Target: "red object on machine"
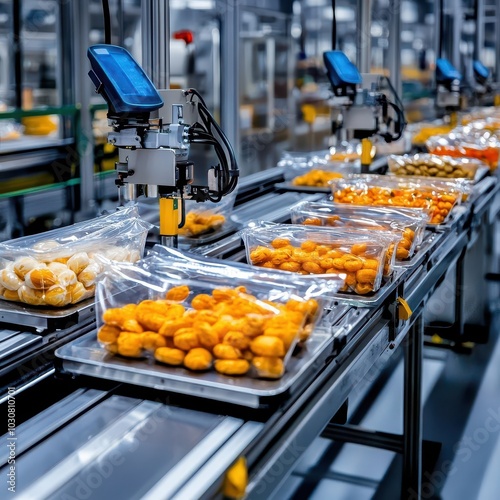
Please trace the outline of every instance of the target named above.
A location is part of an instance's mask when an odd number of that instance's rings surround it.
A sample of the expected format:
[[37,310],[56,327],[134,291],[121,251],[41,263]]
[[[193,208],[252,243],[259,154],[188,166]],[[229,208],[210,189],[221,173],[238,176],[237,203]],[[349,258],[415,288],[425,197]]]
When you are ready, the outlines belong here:
[[184,40],[187,46],[188,45],[194,42],[194,36],[192,31],[188,30],[181,30],[174,32],[173,35],[172,35],[174,39]]

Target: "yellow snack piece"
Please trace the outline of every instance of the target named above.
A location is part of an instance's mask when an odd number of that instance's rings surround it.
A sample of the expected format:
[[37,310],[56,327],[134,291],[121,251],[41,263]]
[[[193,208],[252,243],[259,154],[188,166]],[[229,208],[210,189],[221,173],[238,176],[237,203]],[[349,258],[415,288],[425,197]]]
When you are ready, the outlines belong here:
[[250,363],[245,359],[216,359],[214,362],[214,367],[217,372],[227,375],[244,375],[249,371],[250,367]]
[[211,353],[207,350],[203,348],[192,348],[186,355],[184,359],[184,366],[192,370],[197,371],[201,371],[206,370],[210,368],[212,363],[212,357]]
[[136,358],[142,356],[142,335],[137,333],[127,332],[121,332],[117,340],[117,352],[121,355],[127,357],[132,357]]
[[176,348],[164,347],[158,347],[154,352],[154,358],[158,361],[174,366],[178,366],[183,364],[186,355],[185,351]]
[[262,335],[253,339],[250,345],[250,348],[253,353],[258,356],[285,356],[285,347],[283,342],[280,338],[271,336],[266,336]]
[[115,344],[121,332],[120,328],[110,325],[105,324],[98,330],[97,337],[99,342],[106,344]]
[[181,302],[185,300],[189,295],[190,291],[188,286],[184,285],[179,285],[181,286],[174,287],[167,291],[166,295],[166,299]]
[[191,349],[200,347],[198,335],[193,329],[189,328],[185,328],[178,330],[173,340],[175,347],[187,351]]
[[216,358],[221,359],[236,359],[241,358],[241,350],[229,344],[216,344],[213,349],[213,354]]
[[161,335],[155,332],[143,332],[142,335],[142,345],[144,349],[154,352],[157,348],[166,347],[166,338]]
[[285,369],[283,361],[280,357],[270,356],[254,356],[252,360],[252,365],[255,369],[259,377],[270,378],[279,378],[283,376]]
[[227,344],[237,349],[242,350],[248,349],[251,340],[248,336],[243,333],[239,331],[228,331],[224,336],[222,340],[222,344]]
[[179,229],[179,234],[188,237],[194,237],[220,228],[224,223],[226,219],[224,215],[215,213],[208,211],[201,212],[189,211],[186,215],[184,226]]

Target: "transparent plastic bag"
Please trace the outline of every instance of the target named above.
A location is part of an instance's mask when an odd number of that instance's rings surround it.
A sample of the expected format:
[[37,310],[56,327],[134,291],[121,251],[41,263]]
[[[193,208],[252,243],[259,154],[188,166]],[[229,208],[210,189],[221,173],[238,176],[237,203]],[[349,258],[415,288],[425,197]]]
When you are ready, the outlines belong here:
[[420,153],[412,155],[392,155],[388,157],[388,164],[389,170],[392,174],[400,176],[424,176],[453,179],[465,179],[474,180],[479,169],[484,168],[488,168],[486,164],[479,160],[470,158],[457,158],[431,154],[427,153]]
[[466,134],[462,127],[453,130],[447,135],[439,135],[429,138],[426,142],[426,147],[431,154],[453,157],[466,157],[478,159],[486,164],[493,170],[497,168],[500,154],[500,142],[495,136],[482,134],[478,135],[470,134]]
[[48,306],[61,307],[79,302],[94,295],[96,280],[102,270],[103,262],[109,260],[134,262],[140,259],[144,251],[147,234],[152,225],[140,219],[135,206],[129,206],[111,214],[102,216],[59,229],[0,243],[0,281],[1,299],[37,306]]
[[464,182],[418,177],[409,177],[404,179],[400,177],[377,175],[364,174],[360,175],[352,175],[345,179],[335,180],[330,183],[334,203],[349,204],[368,206],[382,206],[423,209],[429,211],[429,218],[428,225],[436,226],[447,222],[454,206],[461,202],[470,186]]
[[363,295],[375,292],[380,288],[388,249],[394,238],[380,237],[347,230],[342,231],[324,227],[278,224],[259,222],[239,232],[246,248],[247,262],[255,266],[301,274],[304,280],[328,279],[333,276],[339,276],[345,282],[340,291]]
[[198,203],[192,200],[185,200],[185,222],[182,228],[179,229],[179,237],[186,239],[197,238],[211,234],[219,230],[231,220],[231,216],[237,194],[236,190],[228,195],[223,197],[220,202],[214,203],[209,201]]
[[291,207],[291,219],[293,224],[315,225],[342,228],[354,228],[366,231],[391,231],[400,237],[400,241],[396,242],[396,249],[394,253],[396,261],[403,261],[411,258],[417,247],[421,242],[429,214],[419,209],[402,209],[375,207],[363,207],[352,205],[337,205],[337,204],[303,201]]
[[360,166],[353,161],[335,160],[332,159],[330,150],[308,153],[285,153],[277,166],[285,168],[284,174],[285,180],[290,181],[292,185],[299,186],[328,188],[328,181],[335,178],[339,178],[350,173],[355,173],[360,171]]
[[319,296],[307,298],[304,286],[262,279],[255,270],[238,268],[233,270],[238,277],[236,286],[231,266],[201,266],[197,259],[191,260],[178,251],[155,247],[144,260],[134,265],[123,263],[109,263],[97,286],[96,305],[98,342],[111,353],[132,358],[154,357],[156,362],[195,372],[201,372],[213,369],[221,374],[233,376],[247,375],[261,378],[278,378],[282,376],[296,344],[301,338],[310,334],[321,314],[323,307]]

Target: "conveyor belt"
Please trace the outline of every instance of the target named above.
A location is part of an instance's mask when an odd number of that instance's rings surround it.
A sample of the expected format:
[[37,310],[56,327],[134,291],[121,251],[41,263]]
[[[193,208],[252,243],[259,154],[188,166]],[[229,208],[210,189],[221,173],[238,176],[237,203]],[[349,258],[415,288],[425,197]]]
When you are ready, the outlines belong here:
[[[374,366],[382,366],[408,336],[427,301],[450,267],[461,258],[476,231],[480,231],[487,221],[493,221],[500,209],[499,185],[488,177],[478,185],[478,195],[469,203],[458,207],[449,223],[438,231],[428,231],[416,257],[410,264],[399,268],[395,283],[376,307],[368,308],[351,303],[344,304],[342,312],[331,324],[331,336],[310,369],[304,370],[274,406],[266,407],[265,418],[242,418],[231,411],[242,406],[242,401],[231,401],[226,392],[216,413],[189,409],[198,401],[206,401],[207,393],[180,391],[193,402],[184,408],[168,404],[169,394],[178,388],[168,386],[160,377],[151,383],[147,397],[131,397],[112,390],[103,390],[98,381],[107,375],[102,367],[91,373],[83,371],[77,359],[70,360],[64,368],[78,375],[77,379],[83,386],[25,422],[19,428],[26,440],[19,448],[19,490],[21,498],[53,498],[55,494],[74,496],[90,491],[93,498],[168,498],[193,498],[217,496],[226,470],[238,456],[246,456],[250,477],[247,498],[263,498],[275,493],[309,443],[319,434],[356,386]],[[260,218],[286,223],[288,207],[310,193],[270,193],[267,186],[259,199],[235,209],[240,225]],[[69,329],[41,334],[8,325],[0,333],[0,344],[34,336],[33,345],[44,347],[43,342],[60,342],[62,352],[70,353],[72,346],[95,343],[92,323]],[[207,256],[242,260],[242,245],[238,234],[232,234],[210,245],[196,247],[196,253]],[[397,298],[404,298],[414,313],[408,321],[399,315]],[[130,377],[110,378],[122,387],[132,386]],[[256,412],[263,401],[258,398],[250,405]],[[277,467],[286,453],[288,467]],[[105,477],[111,463],[116,473]],[[289,455],[291,444],[298,453]],[[37,390],[36,385],[25,392]],[[5,461],[5,449],[0,457]]]

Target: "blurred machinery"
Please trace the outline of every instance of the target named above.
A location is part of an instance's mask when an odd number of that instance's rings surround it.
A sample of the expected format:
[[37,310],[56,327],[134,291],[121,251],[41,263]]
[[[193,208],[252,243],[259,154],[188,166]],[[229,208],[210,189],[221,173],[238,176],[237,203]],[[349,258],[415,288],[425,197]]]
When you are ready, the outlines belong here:
[[[202,97],[196,90],[157,90],[142,69],[126,50],[117,46],[102,44],[89,47],[88,54],[92,69],[89,73],[98,93],[102,95],[108,105],[108,120],[113,129],[109,134],[107,141],[119,148],[119,162],[115,165],[118,176],[116,183],[120,190],[121,202],[132,200],[141,195],[160,198],[160,234],[163,244],[176,247],[178,230],[184,223],[184,199],[217,202],[235,189],[238,176],[238,169],[232,148],[221,129],[208,110]],[[205,170],[196,183],[194,164],[188,160],[190,145],[195,143],[213,145],[220,163]]]
[[448,59],[442,58],[438,58],[436,61],[436,106],[449,112],[454,112],[460,109],[461,84],[463,79],[462,75],[451,63]]
[[324,52],[323,56],[328,76],[332,86],[333,94],[330,100],[332,119],[332,130],[334,134],[343,130],[354,138],[362,140],[362,151],[361,156],[362,170],[367,171],[371,161],[371,150],[372,146],[370,138],[377,135],[382,137],[386,142],[391,142],[399,139],[402,135],[405,125],[405,119],[402,107],[389,100],[386,94],[381,91],[383,76],[375,74],[365,74],[361,75],[355,65],[351,63],[343,52],[335,50]]

